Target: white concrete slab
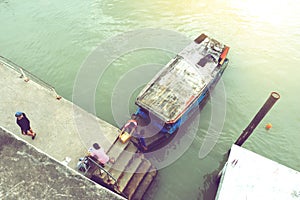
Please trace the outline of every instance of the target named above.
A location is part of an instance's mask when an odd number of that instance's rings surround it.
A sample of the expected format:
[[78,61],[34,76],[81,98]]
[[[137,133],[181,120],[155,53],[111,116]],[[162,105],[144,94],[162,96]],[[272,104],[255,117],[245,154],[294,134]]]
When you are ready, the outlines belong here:
[[267,200],[291,200],[300,199],[300,172],[296,171],[278,163],[257,154],[241,147],[233,145],[227,162],[224,169],[216,198],[218,200],[258,200],[262,199]]

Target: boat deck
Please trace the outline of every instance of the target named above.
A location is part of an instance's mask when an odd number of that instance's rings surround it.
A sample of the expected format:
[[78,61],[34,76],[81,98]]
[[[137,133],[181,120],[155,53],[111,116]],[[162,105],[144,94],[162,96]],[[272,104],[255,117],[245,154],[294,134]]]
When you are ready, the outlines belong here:
[[222,52],[226,46],[202,34],[202,40],[199,44],[195,41],[185,48],[160,71],[147,85],[141,92],[137,98],[136,104],[153,113],[164,121],[169,122],[175,120],[196,98],[200,96],[202,92],[214,78],[219,70],[219,59]]

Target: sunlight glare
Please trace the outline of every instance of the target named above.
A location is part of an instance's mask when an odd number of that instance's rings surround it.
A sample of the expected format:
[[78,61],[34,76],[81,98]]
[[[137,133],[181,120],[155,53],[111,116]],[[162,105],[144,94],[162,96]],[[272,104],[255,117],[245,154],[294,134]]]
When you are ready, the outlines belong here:
[[279,24],[283,22],[287,16],[288,12],[288,2],[286,1],[263,0],[262,0],[230,0],[230,6],[233,8],[240,10],[242,14],[247,16],[256,18],[257,20],[267,22],[273,24]]

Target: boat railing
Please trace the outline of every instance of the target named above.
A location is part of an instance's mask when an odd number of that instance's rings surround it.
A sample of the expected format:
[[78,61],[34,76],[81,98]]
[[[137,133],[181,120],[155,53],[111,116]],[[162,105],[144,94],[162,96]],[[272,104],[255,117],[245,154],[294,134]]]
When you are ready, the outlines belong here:
[[29,82],[27,81],[32,80],[36,83],[37,83],[43,87],[53,92],[54,92],[55,95],[57,99],[58,99],[62,98],[56,93],[55,88],[48,83],[44,81],[39,78],[22,67],[18,65],[10,60],[2,56],[0,56],[0,62],[1,64],[14,70],[18,73],[20,73],[20,78],[23,78],[25,82]]

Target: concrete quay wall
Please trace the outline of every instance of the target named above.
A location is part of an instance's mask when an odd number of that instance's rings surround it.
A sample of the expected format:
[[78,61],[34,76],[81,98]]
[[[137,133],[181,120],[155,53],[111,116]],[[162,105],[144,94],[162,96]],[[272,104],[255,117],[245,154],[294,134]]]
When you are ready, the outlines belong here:
[[[20,78],[21,73],[13,69],[0,59],[0,127],[2,127],[0,131],[1,143],[0,149],[1,159],[1,177],[0,198],[5,197],[4,199],[121,199],[121,198],[103,187],[94,183],[75,171],[78,158],[86,155],[88,147],[97,141],[106,151],[118,136],[118,129],[110,124],[85,111],[71,102],[63,98],[57,101],[55,92],[39,84],[32,80],[25,82],[23,78]],[[31,127],[37,134],[34,141],[30,137],[22,135],[20,129],[16,123],[16,119],[14,115],[16,111],[21,111],[25,112],[31,123]],[[67,157],[72,158],[67,166],[62,165],[62,161]]]

